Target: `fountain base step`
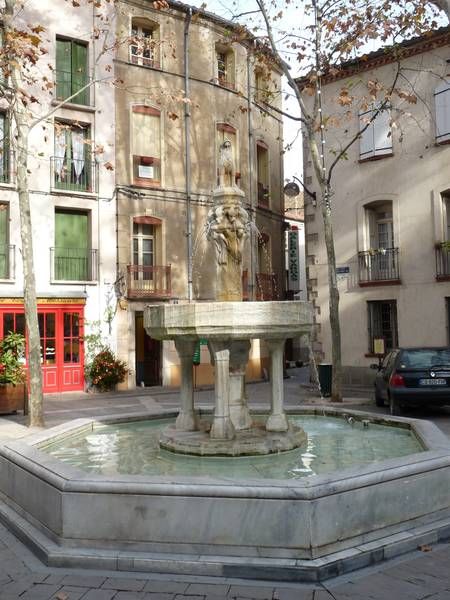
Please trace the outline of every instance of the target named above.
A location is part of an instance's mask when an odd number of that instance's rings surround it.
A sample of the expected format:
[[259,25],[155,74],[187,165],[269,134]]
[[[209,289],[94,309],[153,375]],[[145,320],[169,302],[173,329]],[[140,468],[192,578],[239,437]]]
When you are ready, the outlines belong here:
[[263,425],[257,424],[247,430],[236,431],[234,439],[214,439],[210,437],[209,432],[211,425],[210,421],[201,421],[198,431],[183,431],[176,429],[174,425],[170,425],[161,432],[160,439],[161,448],[174,452],[199,456],[240,456],[265,455],[289,451],[305,445],[308,437],[302,428],[291,424],[286,432],[268,432]]

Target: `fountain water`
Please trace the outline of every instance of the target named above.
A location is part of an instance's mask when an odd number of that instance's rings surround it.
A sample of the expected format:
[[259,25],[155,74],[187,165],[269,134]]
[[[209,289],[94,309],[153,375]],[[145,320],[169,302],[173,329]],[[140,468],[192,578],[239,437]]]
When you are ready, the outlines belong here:
[[[216,254],[216,301],[186,305],[158,305],[146,307],[144,314],[144,327],[153,338],[174,340],[181,364],[181,388],[180,392],[181,410],[174,426],[170,426],[161,434],[161,447],[188,454],[213,455],[232,455],[265,454],[295,449],[306,442],[306,435],[301,427],[289,423],[283,407],[283,351],[286,338],[310,332],[312,325],[312,308],[305,302],[242,302],[242,258],[244,242],[248,235],[251,221],[243,205],[244,193],[234,185],[234,166],[225,141],[221,146],[219,187],[213,192],[213,205],[208,214],[206,228],[207,238],[214,243]],[[264,339],[269,349],[271,365],[271,410],[263,427],[259,424],[253,424],[248,408],[245,390],[245,374],[251,343],[254,338]],[[194,408],[192,376],[192,358],[196,342],[201,338],[206,338],[215,371],[215,406],[212,422],[200,422]]]

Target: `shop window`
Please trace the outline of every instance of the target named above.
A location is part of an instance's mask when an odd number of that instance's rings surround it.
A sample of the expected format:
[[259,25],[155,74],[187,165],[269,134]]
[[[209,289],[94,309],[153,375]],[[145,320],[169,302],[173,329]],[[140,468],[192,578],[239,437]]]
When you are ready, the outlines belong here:
[[257,183],[258,205],[264,207],[269,207],[269,158],[267,145],[260,141],[256,145],[257,171]]
[[96,258],[95,251],[90,250],[89,228],[89,213],[80,211],[61,209],[55,210],[55,242],[53,267],[54,279],[64,281],[89,281],[93,279],[93,263]]
[[149,185],[160,184],[161,176],[161,119],[159,110],[149,107],[141,105],[134,105],[131,114],[132,124],[132,145],[133,179],[134,183],[140,185]]
[[235,90],[235,55],[233,50],[228,46],[221,44],[216,44],[216,76],[218,84],[229,89]]
[[132,24],[129,49],[130,53],[130,62],[133,64],[148,67],[154,67],[158,68],[160,63],[159,58],[159,41],[160,37],[158,25],[146,20],[133,19]]
[[93,192],[93,165],[91,151],[90,128],[86,125],[55,122],[54,127],[54,156],[52,157],[53,185],[55,189],[86,192]]
[[359,114],[360,128],[360,160],[364,160],[383,157],[392,155],[393,151],[391,129],[390,118],[390,110],[386,109],[379,112],[373,120],[371,120],[376,110],[377,109],[371,109]]
[[[56,82],[56,99],[60,101],[69,98],[71,103],[83,105],[89,105],[89,87],[86,87],[89,81],[88,72],[88,47],[86,43],[80,41],[56,38],[56,66],[55,70]],[[71,97],[76,94],[72,99]]]
[[0,112],[0,183],[9,183],[9,171],[10,173],[9,164],[10,153],[9,140],[9,124],[6,113]]
[[80,363],[80,317],[78,312],[65,312],[63,315],[63,357],[64,363],[76,364]]
[[395,300],[384,300],[382,301],[371,301],[367,302],[368,310],[368,338],[369,344],[368,349],[369,353],[374,353],[374,340],[383,338],[386,352],[398,346],[397,315],[397,306]]
[[444,143],[450,141],[450,81],[442,81],[437,87],[434,93],[436,117],[436,143]]

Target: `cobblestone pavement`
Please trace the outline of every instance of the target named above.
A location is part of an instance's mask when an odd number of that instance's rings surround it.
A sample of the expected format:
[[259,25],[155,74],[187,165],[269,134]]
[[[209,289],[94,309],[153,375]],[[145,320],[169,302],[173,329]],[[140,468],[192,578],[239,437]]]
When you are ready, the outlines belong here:
[[[0,523],[0,600],[229,600],[233,599],[274,600],[450,600],[450,543],[436,545],[424,552],[419,551],[315,585],[268,582],[192,576],[106,572],[90,570],[66,570],[46,567]],[[101,395],[95,394],[69,394],[46,397],[46,418],[49,426],[78,417],[90,417],[121,412],[140,412],[144,409],[151,411],[178,407],[177,392],[168,390],[151,388],[118,394]],[[285,381],[286,405],[291,406],[320,401],[313,389],[308,387],[304,369],[291,370],[292,377]],[[346,399],[344,406],[375,412],[387,412],[372,405],[370,389],[353,387],[346,389]],[[30,430],[23,426],[24,420],[22,415],[0,418],[0,441],[29,435]],[[268,384],[259,383],[247,386],[252,405],[268,404]],[[431,419],[450,437],[450,412],[445,410],[430,414],[414,414],[415,417]],[[211,405],[212,393],[210,389],[196,392],[196,401],[199,406]]]

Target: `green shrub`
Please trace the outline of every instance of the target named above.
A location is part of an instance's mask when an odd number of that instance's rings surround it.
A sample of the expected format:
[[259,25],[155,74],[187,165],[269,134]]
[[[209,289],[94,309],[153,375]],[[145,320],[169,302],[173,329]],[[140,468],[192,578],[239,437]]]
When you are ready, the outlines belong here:
[[123,382],[127,374],[127,367],[126,363],[116,358],[113,352],[108,348],[103,348],[94,358],[89,368],[88,377],[94,386],[101,391],[107,391],[113,389],[117,383]]
[[23,364],[24,360],[25,346],[25,337],[19,333],[9,332],[0,342],[0,384],[8,384],[17,385],[25,382],[26,376]]

